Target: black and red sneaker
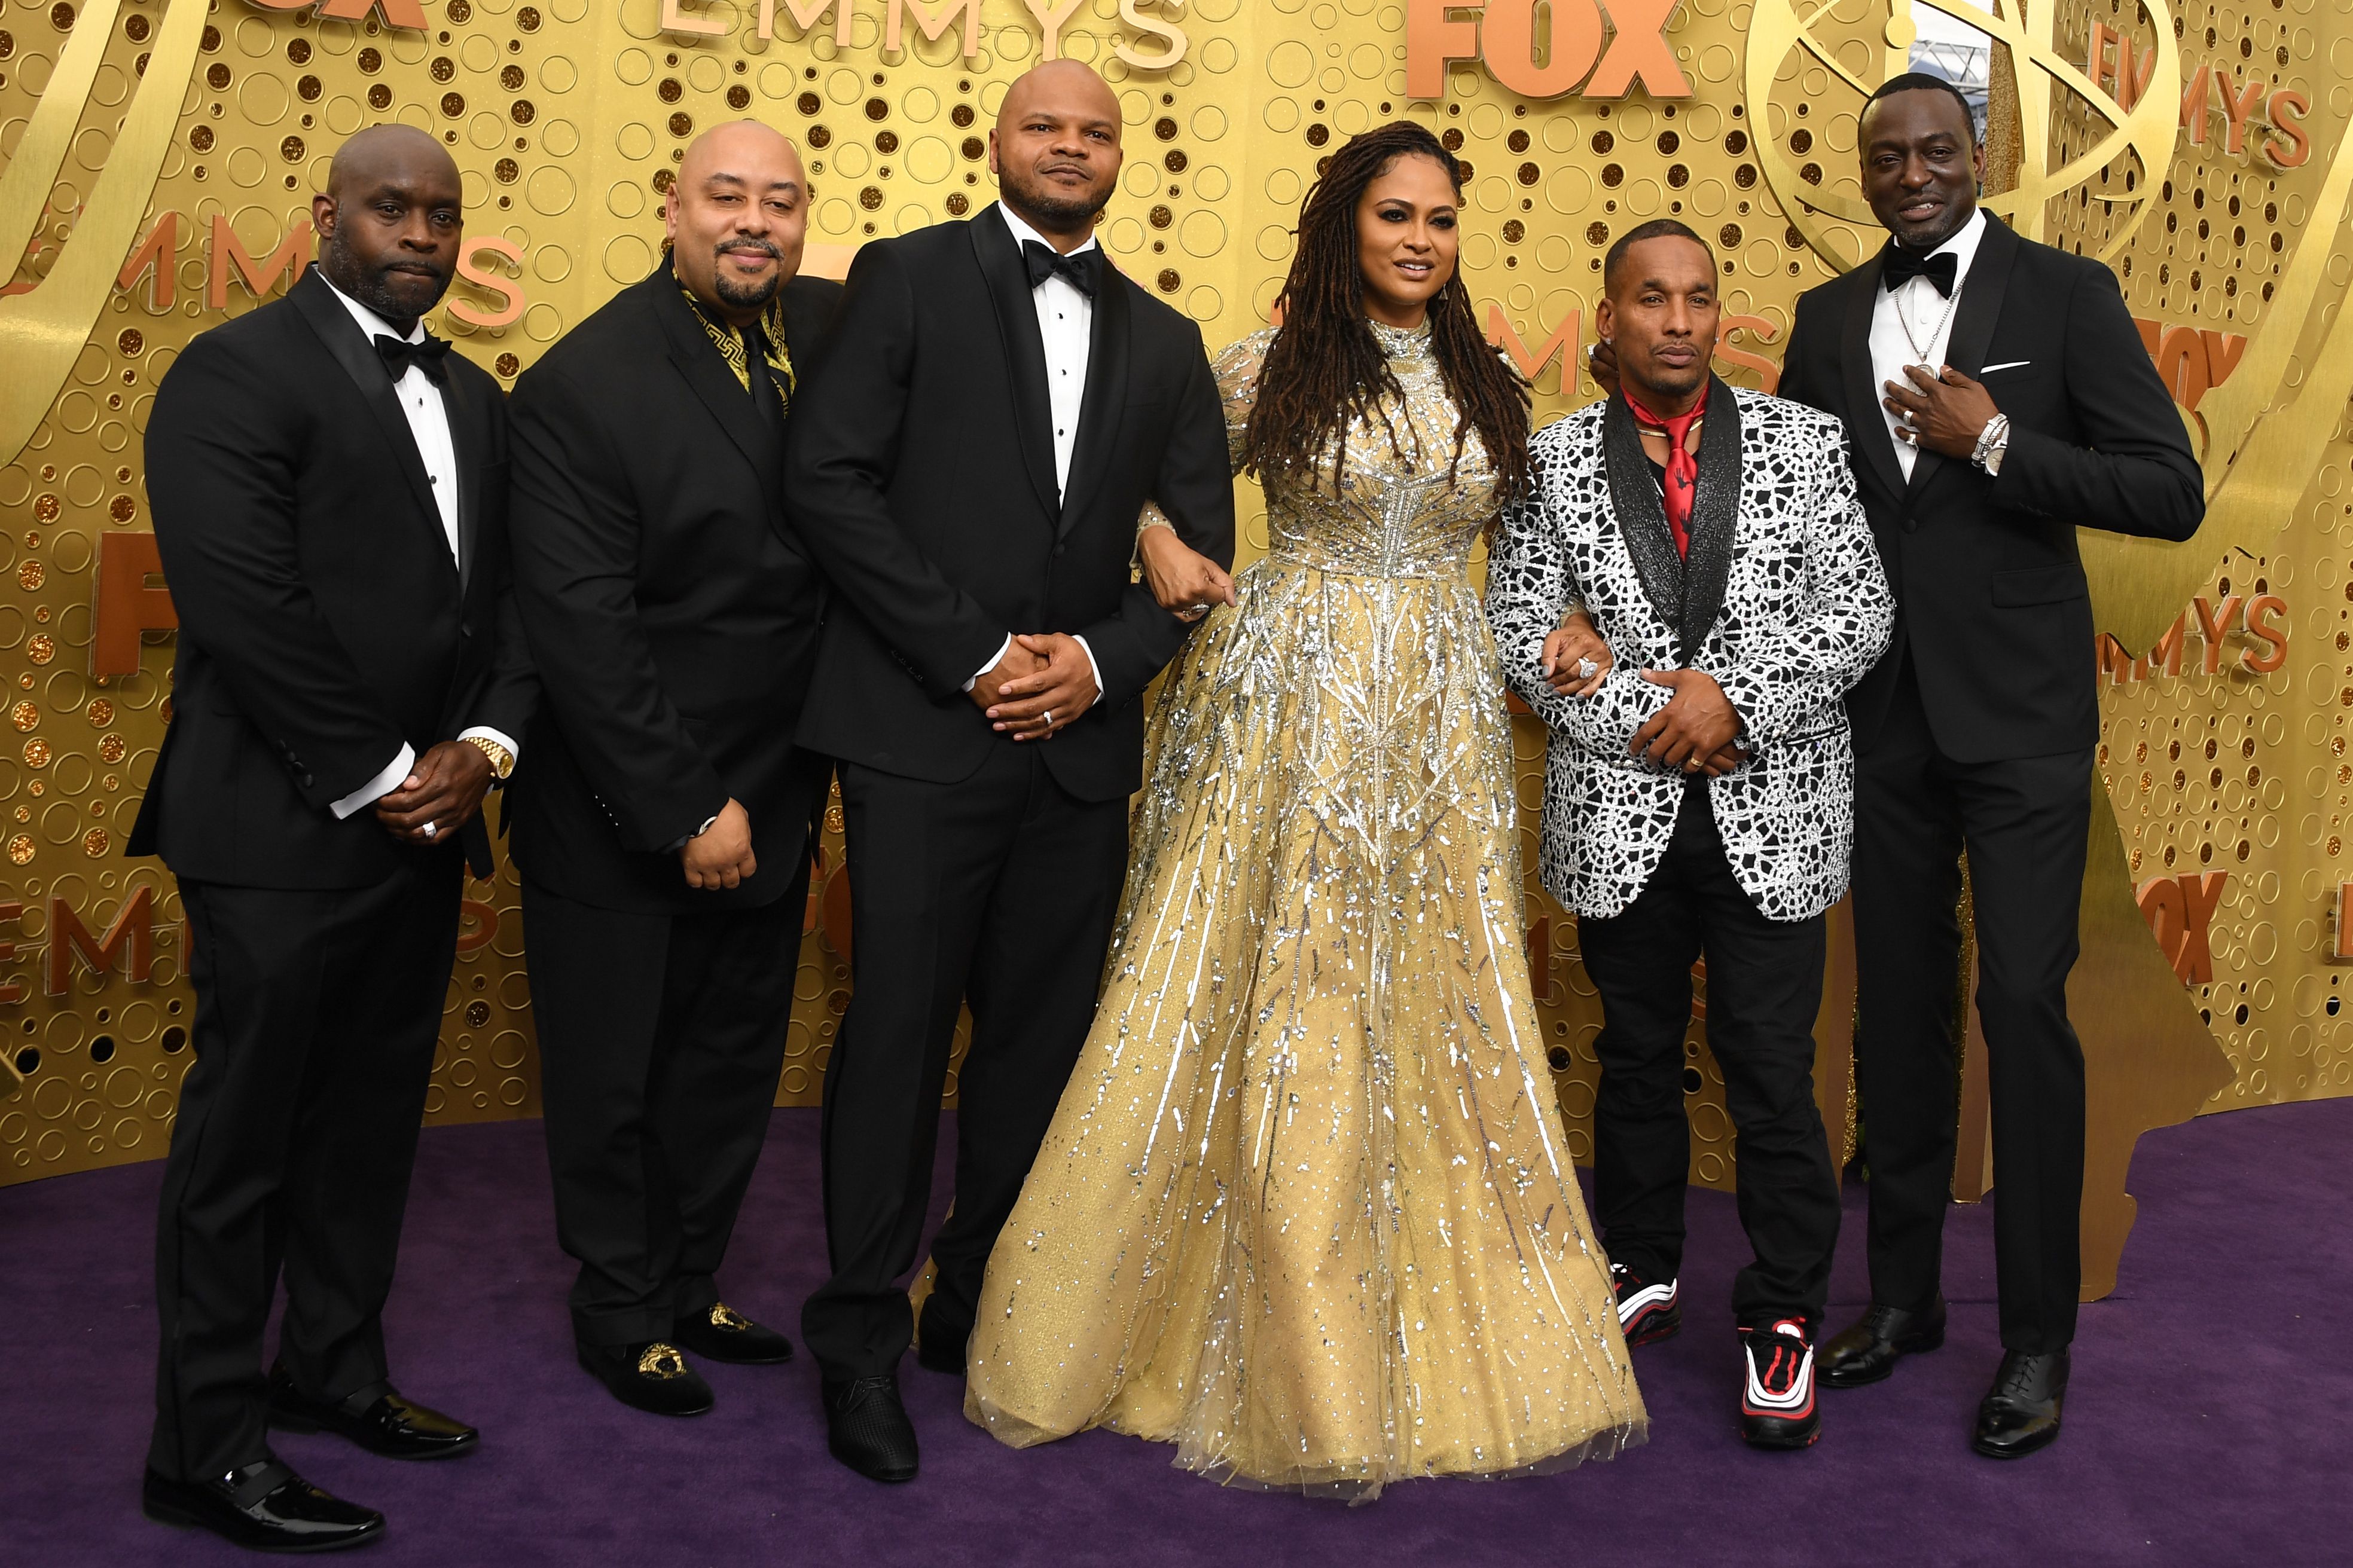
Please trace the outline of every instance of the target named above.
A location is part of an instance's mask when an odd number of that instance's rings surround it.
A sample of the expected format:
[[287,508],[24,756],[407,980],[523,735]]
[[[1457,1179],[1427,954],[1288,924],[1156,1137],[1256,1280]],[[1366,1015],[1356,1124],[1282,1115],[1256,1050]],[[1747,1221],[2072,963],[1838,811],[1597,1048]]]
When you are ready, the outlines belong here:
[[1820,1436],[1820,1419],[1816,1399],[1814,1370],[1815,1352],[1808,1325],[1802,1319],[1782,1318],[1764,1327],[1742,1327],[1746,1382],[1740,1405],[1743,1436],[1751,1447],[1767,1449],[1798,1449],[1811,1446]]
[[1677,1279],[1656,1282],[1622,1264],[1611,1264],[1610,1274],[1621,1331],[1630,1350],[1671,1337],[1680,1331],[1681,1321]]

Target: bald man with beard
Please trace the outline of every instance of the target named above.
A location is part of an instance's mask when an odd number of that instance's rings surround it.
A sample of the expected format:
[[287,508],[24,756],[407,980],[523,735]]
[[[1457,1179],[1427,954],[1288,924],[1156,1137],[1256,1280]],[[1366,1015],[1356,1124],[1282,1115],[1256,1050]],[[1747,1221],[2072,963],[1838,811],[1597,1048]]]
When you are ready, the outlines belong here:
[[1008,87],[989,145],[1002,200],[974,217],[865,245],[851,269],[840,319],[788,442],[787,505],[833,589],[801,740],[839,760],[855,927],[853,995],[828,1065],[822,1138],[831,1278],[804,1308],[803,1331],[821,1368],[832,1454],[878,1481],[911,1480],[919,1457],[895,1375],[914,1328],[902,1279],[918,1258],[944,1074],[960,1003],[975,1019],[960,1081],[954,1214],[930,1245],[936,1268],[920,1321],[920,1363],[961,1377],[983,1272],[1086,1037],[1127,858],[1127,801],[1142,782],[1144,689],[1176,653],[1187,631],[1129,571],[1140,511],[1152,497],[1192,549],[1226,565],[1233,549],[1233,510],[1221,407],[1197,326],[1117,272],[1092,237],[1121,166],[1121,110],[1109,87],[1082,63],[1061,59],[1032,69]]
[[[288,294],[195,339],[161,383],[144,447],[157,543],[179,617],[172,719],[128,850],[160,855],[179,881],[195,998],[193,1051],[163,1177],[157,1250],[160,1352],[156,1415],[142,1500],[148,1516],[266,1551],[317,1551],[360,1544],[383,1532],[383,1516],[312,1489],[269,1451],[267,1426],[330,1431],[387,1458],[437,1458],[472,1451],[475,1430],[405,1397],[390,1384],[382,1322],[459,926],[461,877],[493,871],[480,803],[512,766],[537,693],[511,591],[506,537],[507,416],[497,383],[421,326],[451,281],[462,232],[459,172],[438,142],[406,126],[379,126],[346,142],[312,207],[320,256]],[[288,1297],[275,1366],[263,1373],[264,1326],[281,1272]]]
[[513,508],[518,597],[546,690],[516,783],[513,818],[559,1241],[580,1266],[569,1300],[579,1362],[624,1403],[654,1414],[688,1416],[710,1408],[713,1394],[690,1358],[775,1364],[793,1353],[786,1338],[723,1303],[715,1279],[766,1131],[783,1061],[808,875],[807,826],[827,783],[824,763],[794,746],[818,631],[819,582],[781,502],[784,437],[802,401],[797,369],[830,316],[839,285],[799,277],[808,184],[791,142],[748,121],[712,128],[688,147],[664,208],[669,244],[655,270],[579,324],[517,383]]

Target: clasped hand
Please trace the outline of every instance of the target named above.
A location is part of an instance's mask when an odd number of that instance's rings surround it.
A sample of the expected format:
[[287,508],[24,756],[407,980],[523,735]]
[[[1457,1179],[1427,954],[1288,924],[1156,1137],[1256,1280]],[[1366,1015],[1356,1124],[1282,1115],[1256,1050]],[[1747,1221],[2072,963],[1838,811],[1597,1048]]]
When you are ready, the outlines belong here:
[[1100,696],[1089,654],[1075,637],[1062,634],[1017,634],[998,662],[976,679],[969,694],[997,731],[1018,742],[1050,738],[1082,715]]
[[2000,411],[1983,384],[1948,365],[1933,374],[1924,365],[1904,366],[1905,382],[1885,382],[1883,407],[1905,420],[1915,446],[1963,460],[1972,458],[1980,435]]
[[1234,605],[1238,601],[1232,577],[1214,561],[1189,548],[1171,526],[1156,523],[1141,530],[1136,545],[1146,582],[1161,607],[1187,622],[1199,620],[1216,604]]
[[748,811],[732,796],[708,827],[689,838],[680,851],[683,873],[689,887],[700,890],[733,889],[757,871]]
[[417,760],[400,785],[376,801],[374,809],[376,819],[397,841],[416,845],[441,843],[474,816],[492,781],[492,771],[486,754],[470,742],[451,741],[436,744]]
[[1672,689],[1673,694],[1666,705],[1636,731],[1630,746],[1630,754],[1689,773],[1713,777],[1730,773],[1748,755],[1736,742],[1743,721],[1715,679],[1701,670],[1684,669],[1642,671],[1644,680]]

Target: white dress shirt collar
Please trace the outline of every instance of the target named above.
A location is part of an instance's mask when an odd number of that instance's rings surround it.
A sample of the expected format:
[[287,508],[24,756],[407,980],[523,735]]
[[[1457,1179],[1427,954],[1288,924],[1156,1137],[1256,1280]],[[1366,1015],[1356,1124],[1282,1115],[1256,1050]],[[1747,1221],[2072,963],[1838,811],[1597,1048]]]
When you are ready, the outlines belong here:
[[[1001,200],[995,205],[1018,247],[1024,240],[1034,240],[1060,252],[1060,248],[1016,214],[1009,206]],[[1083,243],[1066,254],[1077,255],[1095,247],[1096,240],[1091,233]]]
[[1950,253],[1956,258],[1956,289],[1968,275],[1986,228],[1988,218],[1983,207],[1973,209],[1969,218],[1949,237],[1927,254],[1931,256]]

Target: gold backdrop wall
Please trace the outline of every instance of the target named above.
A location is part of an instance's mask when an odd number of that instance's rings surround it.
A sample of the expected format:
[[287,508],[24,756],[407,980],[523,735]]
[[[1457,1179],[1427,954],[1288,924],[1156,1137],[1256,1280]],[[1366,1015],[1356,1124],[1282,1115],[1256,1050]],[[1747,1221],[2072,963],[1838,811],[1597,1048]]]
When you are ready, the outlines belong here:
[[[167,1138],[191,1015],[177,896],[160,865],[120,855],[169,712],[170,603],[153,572],[139,437],[156,383],[193,334],[280,289],[309,249],[307,201],[343,135],[396,118],[441,136],[464,172],[470,247],[463,279],[430,324],[505,382],[655,258],[668,174],[696,130],[736,115],[762,118],[802,142],[815,186],[809,267],[838,276],[860,241],[965,214],[992,197],[981,142],[1008,81],[1050,50],[1093,61],[1122,96],[1129,161],[1102,233],[1119,266],[1199,321],[1212,348],[1261,325],[1291,253],[1288,227],[1322,153],[1356,130],[1399,114],[1434,126],[1472,165],[1462,265],[1489,331],[1535,373],[1540,421],[1596,395],[1577,374],[1610,236],[1651,216],[1680,216],[1721,245],[1729,328],[1718,367],[1737,383],[1770,385],[1793,299],[1877,244],[1853,183],[1856,111],[1867,89],[1906,65],[1922,26],[1904,0],[1493,0],[1487,6],[1356,0],[332,0],[317,11],[232,0],[9,1],[0,11],[0,242],[20,256],[0,307],[0,678],[9,681],[0,787],[0,1184],[161,1154]],[[2108,671],[2102,769],[2120,835],[2095,843],[2076,997],[2123,1219],[2122,1163],[2137,1131],[2207,1109],[2353,1092],[2335,967],[2353,694],[2353,508],[2344,424],[2353,346],[2343,343],[2353,0],[2274,0],[2169,12],[2164,0],[2006,1],[1998,18],[1957,0],[1921,0],[1983,30],[1995,207],[2031,233],[2112,260],[2204,454],[2214,510],[2198,541],[2169,548],[2086,536]],[[437,1123],[536,1114],[533,1048],[513,874],[474,884],[427,1112]],[[1530,886],[1530,942],[1572,1140],[1587,1152],[1598,1005],[1576,959],[1575,926]],[[813,1102],[847,990],[845,884],[813,890],[780,1104]],[[1690,1045],[1696,1180],[1727,1183],[1731,1137],[1704,1042],[1704,986]],[[1838,959],[1821,1013],[1823,1095],[1834,1129],[1845,1117],[1852,963]],[[1521,798],[1533,832],[1543,734],[1520,719]],[[1264,509],[1244,486],[1245,555],[1264,548]],[[1968,1196],[1990,1179],[1980,1152],[1957,1180]]]

